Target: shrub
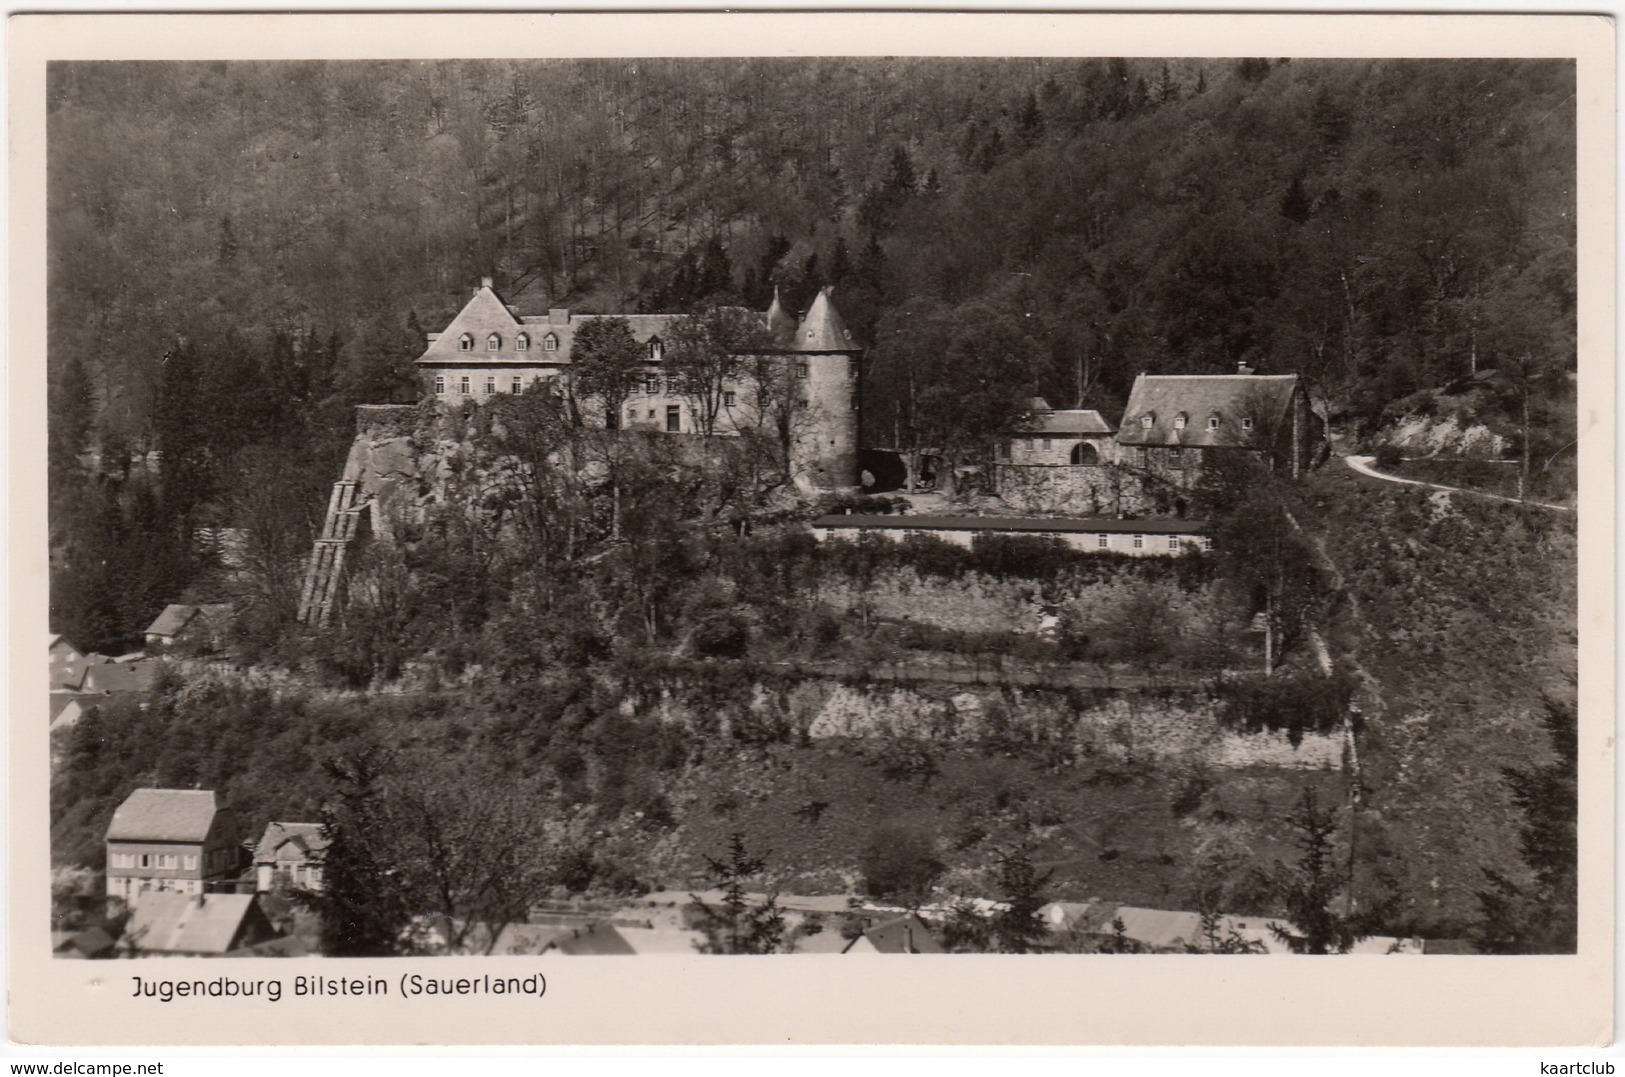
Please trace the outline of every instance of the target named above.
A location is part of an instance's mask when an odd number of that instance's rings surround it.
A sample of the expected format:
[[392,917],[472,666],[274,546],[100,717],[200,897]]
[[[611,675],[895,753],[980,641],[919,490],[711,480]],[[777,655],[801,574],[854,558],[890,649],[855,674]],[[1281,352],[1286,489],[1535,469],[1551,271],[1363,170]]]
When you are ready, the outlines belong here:
[[873,832],[860,855],[859,863],[865,893],[873,899],[898,902],[913,907],[923,903],[928,898],[932,885],[945,869],[945,864],[937,854],[935,837],[922,829],[901,824],[884,824]]
[[703,657],[741,658],[746,654],[749,644],[749,629],[743,619],[735,613],[725,611],[712,614],[702,619],[693,631],[692,642],[695,652]]
[[1391,471],[1396,469],[1403,465],[1404,457],[1399,447],[1388,442],[1377,447],[1374,454],[1373,464],[1378,470]]

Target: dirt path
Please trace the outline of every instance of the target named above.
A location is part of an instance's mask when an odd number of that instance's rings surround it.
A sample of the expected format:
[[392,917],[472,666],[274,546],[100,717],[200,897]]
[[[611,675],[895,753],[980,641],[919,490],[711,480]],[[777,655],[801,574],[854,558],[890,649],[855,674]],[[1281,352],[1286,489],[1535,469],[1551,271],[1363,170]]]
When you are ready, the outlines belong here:
[[1507,503],[1523,505],[1561,512],[1574,512],[1573,507],[1531,499],[1522,500],[1491,493],[1401,477],[1379,471],[1371,466],[1373,457],[1360,455],[1347,455],[1342,458],[1349,468],[1364,476],[1383,481],[1490,499]]

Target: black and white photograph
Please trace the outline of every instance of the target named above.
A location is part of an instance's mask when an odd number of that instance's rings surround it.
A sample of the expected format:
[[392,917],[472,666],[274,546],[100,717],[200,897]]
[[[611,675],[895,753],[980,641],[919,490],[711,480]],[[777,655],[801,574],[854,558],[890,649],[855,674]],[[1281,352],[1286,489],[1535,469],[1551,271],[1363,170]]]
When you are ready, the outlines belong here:
[[[230,966],[246,986],[318,958],[410,958],[420,985],[486,957],[568,978],[573,957],[781,957],[829,975],[834,956],[1030,955],[1033,970],[1110,956],[1296,956],[1427,969],[1433,959],[1578,953],[1581,757],[1613,758],[1581,729],[1579,487],[1588,430],[1612,427],[1611,398],[1583,407],[1575,58],[1093,55],[1063,56],[664,56],[398,59],[54,60],[45,65],[44,338],[38,341],[48,546],[48,772],[49,924],[52,960],[299,959]],[[131,964],[109,979],[157,995],[179,974]]]

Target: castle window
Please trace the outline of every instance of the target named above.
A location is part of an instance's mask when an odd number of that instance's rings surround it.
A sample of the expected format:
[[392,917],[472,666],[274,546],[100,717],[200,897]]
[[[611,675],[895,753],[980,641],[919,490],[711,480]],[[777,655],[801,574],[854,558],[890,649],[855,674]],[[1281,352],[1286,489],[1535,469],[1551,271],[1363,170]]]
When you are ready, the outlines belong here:
[[434,393],[437,395],[444,395],[445,391],[445,380],[444,376],[436,376],[434,380]]
[[653,375],[645,376],[644,391],[649,394],[657,394],[660,390],[660,377]]
[[1010,443],[1001,443],[999,448],[1000,458],[1006,460],[1010,460],[1012,453]]
[[1102,533],[1097,536],[1097,548],[1101,549],[1105,549],[1109,548],[1109,535]]
[[1202,540],[1202,547],[1205,552],[1211,552],[1214,548],[1214,539],[1210,536],[1204,536]]
[[1182,413],[1175,417],[1174,424],[1174,428],[1177,430],[1184,429],[1187,423],[1187,416]]
[[665,379],[665,391],[669,394],[675,394],[679,392],[679,385],[677,376],[670,376]]
[[656,420],[656,413],[655,409],[648,409],[647,418],[651,421]]
[[1183,466],[1183,453],[1181,449],[1175,448],[1169,451],[1169,464],[1172,470],[1181,470]]
[[1044,438],[1042,441],[1042,448],[1047,451],[1052,449],[1052,439],[1048,438]]
[[186,870],[196,870],[198,866],[198,857],[195,855],[187,855],[184,859],[184,865]]
[[495,377],[487,377],[485,382],[484,391],[486,395],[493,395],[496,390]]
[[1024,451],[1031,452],[1034,448],[1034,439],[1030,437],[1023,438],[1023,447]]
[[151,854],[140,854],[140,867],[145,868],[151,867]]
[[1154,417],[1151,413],[1141,416],[1140,423],[1143,429],[1151,429],[1154,423]]
[[807,378],[809,375],[809,368],[807,363],[803,362],[797,364],[797,375],[801,378]]
[[528,350],[530,341],[527,334],[522,333],[517,336],[515,344],[516,350],[523,351]]
[[1149,465],[1149,450],[1144,447],[1139,447],[1135,449],[1135,461],[1138,466],[1145,467]]
[[1249,431],[1253,429],[1253,420],[1249,417],[1244,417],[1241,421],[1242,430],[1247,430]]
[[651,359],[657,361],[661,359],[663,355],[664,347],[663,343],[657,338],[649,341],[649,354]]
[[1219,417],[1215,416],[1211,416],[1207,421],[1207,430],[1212,431],[1219,429],[1220,422]]
[[553,352],[558,350],[559,342],[558,337],[554,334],[550,333],[543,337],[543,347],[544,351]]
[[518,375],[514,375],[511,384],[511,393],[517,395],[522,393],[523,387],[522,378]]
[[666,431],[675,433],[681,431],[681,418],[680,407],[677,405],[668,405],[666,409]]
[[733,391],[725,391],[723,405],[726,408],[732,408],[736,406],[736,393]]
[[1144,546],[1144,536],[1138,534],[1133,536],[1132,544],[1134,549],[1142,549]]
[[488,351],[494,351],[499,349],[501,344],[501,339],[498,334],[492,333],[487,337],[486,344]]
[[471,351],[473,348],[473,337],[469,334],[465,333],[459,339],[459,350],[464,351]]
[[465,396],[470,395],[470,378],[466,376],[462,376],[459,382],[459,394]]
[[1181,544],[1181,540],[1176,536],[1170,536],[1168,540],[1168,549],[1171,551],[1176,552],[1180,550]]

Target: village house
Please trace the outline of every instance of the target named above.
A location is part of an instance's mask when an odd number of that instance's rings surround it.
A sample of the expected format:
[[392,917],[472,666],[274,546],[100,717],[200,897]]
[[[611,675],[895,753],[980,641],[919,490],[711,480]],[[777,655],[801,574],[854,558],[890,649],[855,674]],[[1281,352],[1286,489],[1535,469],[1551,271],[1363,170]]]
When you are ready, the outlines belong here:
[[224,889],[233,883],[238,871],[238,840],[234,815],[214,791],[146,788],[134,790],[117,808],[106,832],[106,895],[136,907],[153,892],[193,895]]
[[145,644],[149,649],[168,650],[178,647],[201,650],[212,650],[222,641],[232,615],[232,607],[224,602],[200,605],[169,604],[144,631]]
[[[681,314],[588,314],[557,307],[539,314],[523,314],[503,302],[488,278],[442,332],[428,334],[428,347],[416,361],[429,396],[444,403],[483,402],[505,394],[519,394],[538,380],[557,379],[571,392],[572,347],[579,328],[597,318],[623,317],[646,354],[643,380],[618,413],[610,415],[601,404],[583,403],[583,418],[625,429],[690,435],[702,429],[691,399],[664,365],[674,326],[690,316]],[[768,311],[758,312],[764,345],[750,358],[782,365],[783,380],[793,385],[792,466],[811,487],[846,488],[856,484],[862,347],[849,330],[825,287],[799,320],[783,308],[776,294]],[[761,423],[771,403],[757,400],[758,382],[748,377],[725,387],[715,433],[732,434]]]
[[268,892],[278,888],[318,891],[322,888],[323,862],[329,842],[321,823],[281,822],[274,821],[268,824],[256,847],[254,858],[257,892]]
[[277,937],[277,933],[255,895],[246,894],[165,892],[150,894],[134,907],[119,946],[128,955],[195,956],[220,956],[259,945]]

